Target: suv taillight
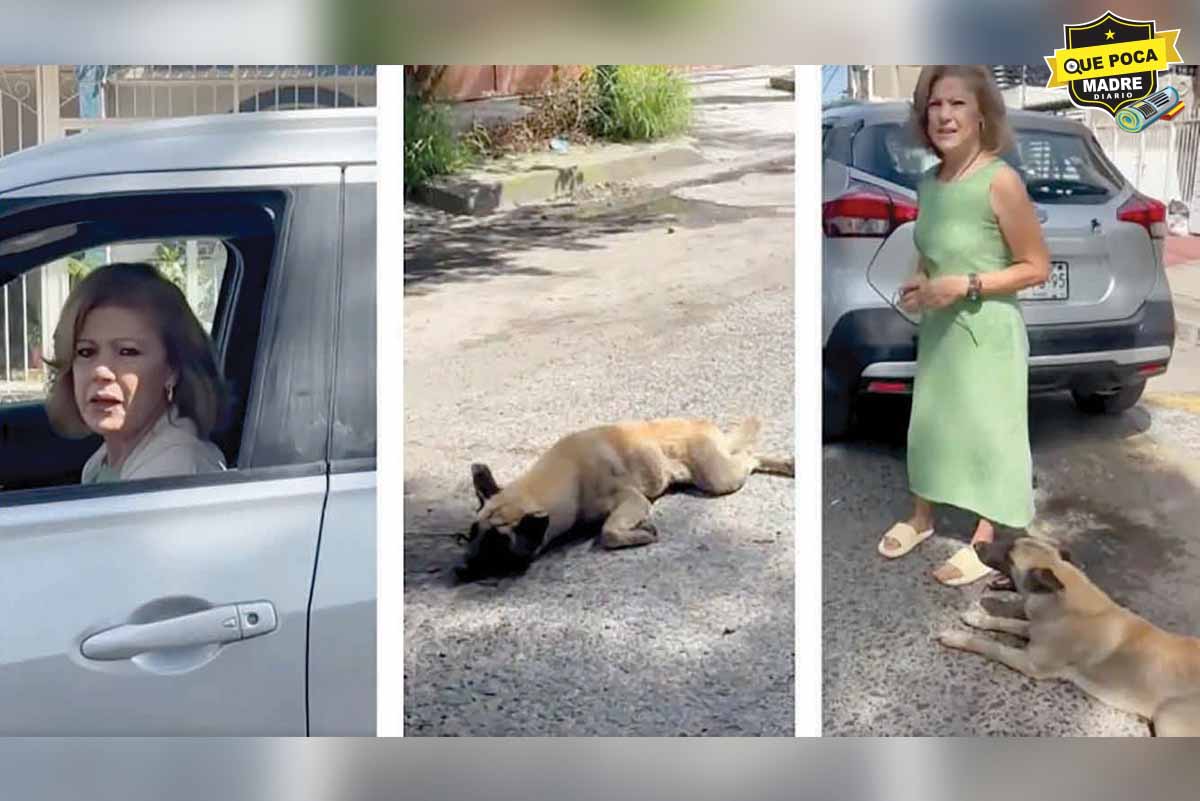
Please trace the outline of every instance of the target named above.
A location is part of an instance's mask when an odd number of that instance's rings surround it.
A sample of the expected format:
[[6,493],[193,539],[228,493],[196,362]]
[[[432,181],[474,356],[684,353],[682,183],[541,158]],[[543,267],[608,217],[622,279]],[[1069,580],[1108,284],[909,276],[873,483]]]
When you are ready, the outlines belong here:
[[1165,238],[1167,233],[1166,216],[1166,206],[1160,201],[1136,194],[1118,209],[1117,216],[1119,220],[1138,224],[1146,228],[1152,238],[1159,239]]
[[891,195],[880,188],[860,186],[851,189],[844,194],[823,204],[822,214],[823,232],[830,237],[886,237],[902,224],[916,220],[918,209],[916,203]]

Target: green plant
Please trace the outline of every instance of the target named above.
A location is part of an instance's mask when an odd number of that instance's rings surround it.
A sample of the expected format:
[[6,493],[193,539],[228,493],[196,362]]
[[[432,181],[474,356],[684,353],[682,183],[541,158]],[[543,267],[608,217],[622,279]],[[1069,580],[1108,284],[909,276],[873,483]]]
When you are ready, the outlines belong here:
[[591,126],[596,135],[609,140],[654,140],[681,134],[691,126],[692,108],[690,86],[685,76],[665,65],[600,65],[595,70],[598,98]]
[[456,136],[451,124],[449,112],[444,106],[412,97],[406,97],[404,120],[404,183],[406,191],[424,184],[436,176],[450,174],[466,166],[470,160],[469,151]]
[[186,243],[182,241],[164,242],[156,247],[153,262],[161,275],[169,280],[182,291],[187,291],[185,272],[186,256]]

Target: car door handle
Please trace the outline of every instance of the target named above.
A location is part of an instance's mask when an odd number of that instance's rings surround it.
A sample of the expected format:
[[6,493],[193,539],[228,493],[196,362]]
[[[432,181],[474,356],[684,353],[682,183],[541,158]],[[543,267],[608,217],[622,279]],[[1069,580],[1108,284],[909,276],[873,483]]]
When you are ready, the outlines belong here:
[[81,643],[82,655],[88,659],[106,661],[129,659],[144,653],[175,648],[229,643],[258,636],[274,630],[278,624],[274,606],[270,602],[259,601],[228,605],[143,624],[125,624],[93,634]]

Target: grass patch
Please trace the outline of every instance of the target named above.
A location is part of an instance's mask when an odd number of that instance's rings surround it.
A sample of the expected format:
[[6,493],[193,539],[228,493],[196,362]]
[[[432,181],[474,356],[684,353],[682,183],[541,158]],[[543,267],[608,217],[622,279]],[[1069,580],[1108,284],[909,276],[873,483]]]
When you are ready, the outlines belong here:
[[692,126],[691,88],[686,76],[664,65],[616,65],[585,68],[582,75],[558,74],[540,94],[522,100],[532,111],[516,121],[486,127],[478,124],[461,136],[455,135],[448,106],[410,95],[405,101],[404,181],[406,193],[440,176],[453,174],[482,159],[546,149],[552,139],[562,138],[574,145],[586,145],[598,140],[621,142],[657,140],[682,134]]
[[448,109],[444,106],[408,96],[405,100],[404,119],[404,183],[406,191],[425,184],[434,177],[451,174],[467,166],[471,162],[472,152],[455,134]]
[[613,65],[599,67],[594,71],[598,99],[590,126],[597,136],[614,141],[651,141],[681,134],[690,128],[692,120],[692,107],[690,86],[685,76],[665,65]]
[[597,140],[624,142],[633,141],[651,141],[682,134],[690,128],[692,120],[691,87],[685,76],[665,66],[622,65],[589,67],[580,76],[556,76],[540,94],[523,99],[530,112],[516,121],[488,127],[477,125],[465,136],[465,144],[475,154],[487,158],[546,149],[551,139],[562,138],[574,145],[589,144]]

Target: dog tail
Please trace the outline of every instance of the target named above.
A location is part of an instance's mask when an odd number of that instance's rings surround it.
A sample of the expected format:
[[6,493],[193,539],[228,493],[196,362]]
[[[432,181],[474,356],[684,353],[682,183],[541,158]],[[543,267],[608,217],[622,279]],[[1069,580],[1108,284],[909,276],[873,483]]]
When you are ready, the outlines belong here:
[[747,417],[728,435],[727,444],[730,453],[736,453],[750,449],[757,441],[762,426],[759,417]]
[[760,455],[756,457],[758,464],[752,472],[775,475],[794,478],[794,458],[789,457],[787,458],[764,456]]
[[[752,452],[757,441],[762,427],[761,419],[755,417],[747,417],[728,435],[727,444],[730,453]],[[794,478],[794,457],[783,458],[754,454],[756,465],[751,472],[770,474]]]

